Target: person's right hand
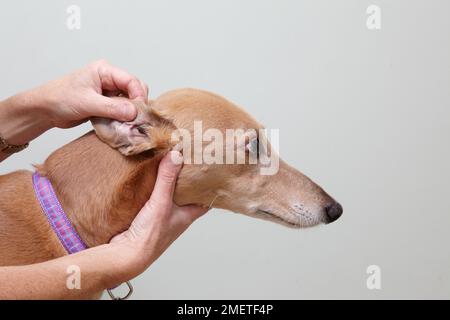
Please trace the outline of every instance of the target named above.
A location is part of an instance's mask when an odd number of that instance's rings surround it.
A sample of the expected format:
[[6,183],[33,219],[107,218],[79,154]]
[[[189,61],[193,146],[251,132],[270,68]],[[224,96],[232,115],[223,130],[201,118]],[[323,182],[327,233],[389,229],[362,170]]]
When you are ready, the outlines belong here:
[[171,243],[177,239],[194,221],[208,211],[209,209],[193,205],[178,206],[172,201],[176,181],[182,166],[182,155],[177,151],[171,151],[160,162],[156,183],[154,189],[150,198],[135,218],[128,230],[116,236],[111,240],[110,244],[126,244],[130,251],[134,251],[138,261],[134,260],[129,266],[130,270],[127,270],[130,274],[137,275],[141,273],[169,247]]

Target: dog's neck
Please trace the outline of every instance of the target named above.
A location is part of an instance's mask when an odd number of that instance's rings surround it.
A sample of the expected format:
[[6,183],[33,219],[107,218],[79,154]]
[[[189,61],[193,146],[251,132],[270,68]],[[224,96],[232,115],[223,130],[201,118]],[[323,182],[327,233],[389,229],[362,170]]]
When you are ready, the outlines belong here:
[[107,243],[115,235],[127,229],[133,219],[150,195],[154,186],[158,163],[161,158],[131,157],[125,157],[99,140],[94,133],[90,132],[52,153],[42,166],[38,167],[39,172],[47,176],[50,180],[61,203],[64,210],[82,239],[89,247]]

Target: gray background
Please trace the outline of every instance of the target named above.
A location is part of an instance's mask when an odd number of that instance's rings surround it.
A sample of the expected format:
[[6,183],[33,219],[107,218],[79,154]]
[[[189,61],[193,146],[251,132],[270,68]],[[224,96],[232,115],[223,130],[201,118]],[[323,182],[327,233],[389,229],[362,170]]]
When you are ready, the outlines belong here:
[[[450,73],[450,1],[366,1],[362,0],[256,1],[31,1],[3,1],[0,13],[0,40],[1,98],[40,84],[102,57],[149,82],[152,97],[177,87],[198,87],[219,93],[243,106],[269,128],[281,128],[281,156],[320,184],[344,205],[344,216],[335,224],[304,230],[292,230],[270,223],[216,210],[197,222],[146,272],[134,281],[136,298],[450,298],[450,203],[449,199]],[[53,130],[34,141],[28,150],[1,163],[2,174],[42,162],[50,152],[90,129],[85,125],[71,130]],[[83,26],[78,32],[66,29],[66,7],[71,4],[80,5]],[[382,12],[382,29],[375,32],[366,28],[366,8],[371,4],[380,5]],[[366,267],[372,264],[380,265],[382,273],[382,290],[366,289]]]

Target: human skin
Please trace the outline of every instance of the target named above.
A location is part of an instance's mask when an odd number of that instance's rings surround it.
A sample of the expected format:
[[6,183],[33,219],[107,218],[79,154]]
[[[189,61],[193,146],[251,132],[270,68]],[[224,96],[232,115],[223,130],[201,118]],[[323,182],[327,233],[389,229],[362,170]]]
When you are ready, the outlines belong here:
[[[181,207],[175,205],[172,200],[175,183],[182,164],[175,159],[182,157],[178,151],[172,151],[161,160],[155,186],[151,197],[137,215],[128,230],[116,236],[107,244],[85,250],[81,252],[45,262],[31,265],[0,267],[0,299],[83,299],[90,298],[103,290],[116,286],[139,275],[150,265],[188,228],[191,223],[205,213],[208,209],[190,205]],[[24,92],[0,102],[0,133],[8,143],[18,145],[28,142],[53,127],[68,128],[78,125],[93,116],[106,117],[124,121],[132,120],[137,115],[133,104],[126,101],[111,99],[110,96],[122,94],[132,99],[147,100],[148,88],[142,81],[124,71],[112,66],[104,61],[97,61],[76,72],[32,90]],[[78,266],[81,272],[81,289],[69,289],[66,284],[68,276],[67,268],[72,265]],[[5,159],[8,155],[0,153],[0,161]]]

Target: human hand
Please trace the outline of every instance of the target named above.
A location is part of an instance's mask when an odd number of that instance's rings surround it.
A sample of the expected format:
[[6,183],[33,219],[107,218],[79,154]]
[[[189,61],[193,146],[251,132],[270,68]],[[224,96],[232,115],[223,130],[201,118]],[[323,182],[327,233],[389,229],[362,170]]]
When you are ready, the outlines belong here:
[[94,116],[111,118],[123,121],[128,121],[133,120],[136,116],[136,110],[133,104],[125,100],[118,100],[109,98],[121,94],[126,96],[130,99],[136,99],[147,100],[148,90],[147,85],[135,77],[125,71],[115,67],[103,60],[99,60],[75,72],[56,80],[47,83],[31,91],[30,94],[34,97],[34,101],[46,100],[42,103],[46,117],[51,122],[50,127],[68,128],[75,126],[87,120],[87,118]]
[[178,151],[172,151],[161,160],[159,167],[157,179],[154,189],[150,198],[135,218],[128,230],[116,236],[111,240],[110,244],[125,244],[128,250],[134,253],[128,268],[130,268],[129,273],[135,276],[141,273],[154,261],[198,218],[209,210],[195,205],[177,206],[172,199],[177,178],[182,166],[181,155]]
[[[34,89],[20,93],[0,102],[0,118],[1,130],[0,134],[4,140],[13,145],[21,145],[29,142],[46,131],[54,127],[67,128],[75,126],[95,116],[115,119],[121,121],[131,121],[136,117],[137,111],[130,99],[146,100],[148,93],[148,88],[142,81],[122,70],[112,66],[105,61],[101,60],[91,64],[80,70],[59,79],[47,83]],[[129,99],[112,99],[111,96],[123,95]],[[0,162],[10,155],[0,152]]]

